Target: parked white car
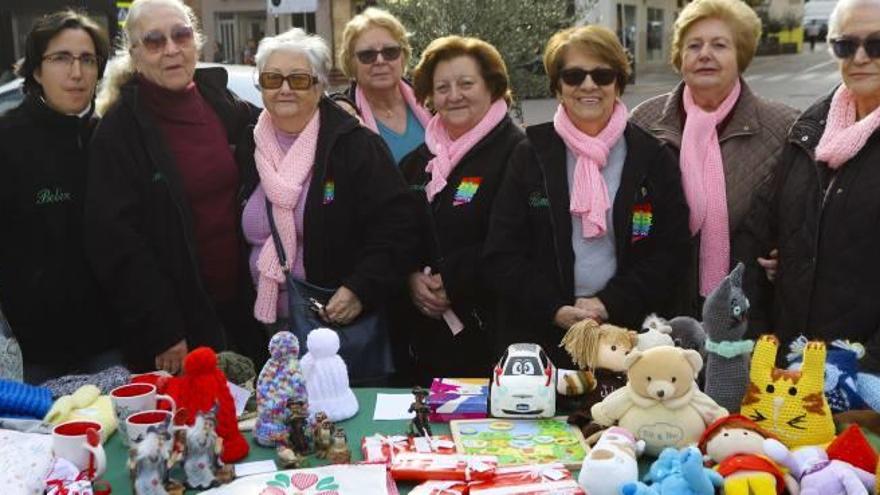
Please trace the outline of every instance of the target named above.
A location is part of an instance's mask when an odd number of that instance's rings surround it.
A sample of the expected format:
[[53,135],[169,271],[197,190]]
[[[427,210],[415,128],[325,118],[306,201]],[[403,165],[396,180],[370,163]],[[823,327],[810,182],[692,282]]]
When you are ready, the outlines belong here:
[[495,367],[491,378],[489,391],[490,413],[493,417],[520,418],[543,418],[556,416],[556,392],[557,370],[539,345],[531,343],[518,343],[510,345]]

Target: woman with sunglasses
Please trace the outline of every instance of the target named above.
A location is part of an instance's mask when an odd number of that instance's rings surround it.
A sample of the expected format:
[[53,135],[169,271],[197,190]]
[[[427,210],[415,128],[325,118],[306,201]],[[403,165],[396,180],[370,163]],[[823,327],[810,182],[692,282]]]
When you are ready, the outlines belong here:
[[205,345],[221,351],[228,346],[260,363],[266,351],[265,336],[252,316],[253,291],[247,275],[243,240],[239,230],[240,207],[248,187],[252,189],[257,181],[252,159],[235,152],[237,144],[244,141],[257,110],[226,90],[227,76],[223,68],[196,69],[197,55],[202,42],[193,11],[179,0],[136,0],[129,10],[124,31],[124,47],[110,63],[98,99],[98,109],[105,116],[93,139],[89,194],[86,207],[87,225],[86,242],[94,266],[123,322],[122,333],[131,367],[138,370],[152,368],[177,373],[188,350]]
[[[250,195],[243,213],[243,229],[250,248],[250,268],[257,292],[254,315],[273,331],[291,328],[305,348],[305,336],[315,327],[303,328],[305,318],[337,329],[356,323],[362,317],[382,314],[390,288],[402,284],[404,273],[400,264],[400,254],[412,250],[415,243],[415,205],[381,138],[359,124],[357,119],[323,95],[333,61],[325,40],[296,28],[285,33],[261,40],[255,57],[264,106],[247,147],[256,163],[261,183]],[[340,353],[347,362],[353,382],[384,378],[392,371],[388,325],[376,325],[373,334],[352,335],[362,328],[343,329]],[[308,309],[296,301],[306,302],[315,297]],[[367,348],[370,352],[358,353],[354,350]]]
[[544,51],[544,65],[559,103],[553,121],[526,128],[527,139],[515,149],[493,208],[484,261],[487,280],[500,296],[496,336],[496,356],[513,342],[538,342],[557,366],[572,368],[572,361],[558,346],[569,326],[586,318],[636,329],[648,313],[668,310],[670,288],[684,267],[687,253],[687,207],[682,193],[679,172],[670,150],[650,134],[627,122],[627,110],[620,98],[630,72],[627,55],[612,31],[604,27],[593,25],[562,30],[551,37]]
[[700,317],[703,300],[729,272],[737,257],[737,239],[756,190],[769,179],[784,141],[784,136],[797,114],[796,110],[782,104],[766,100],[754,94],[742,76],[754,56],[761,31],[761,22],[752,8],[740,0],[696,0],[685,7],[675,21],[672,49],[672,63],[683,79],[672,92],[647,100],[633,110],[632,120],[671,146],[678,154],[683,186],[690,210],[690,227],[693,237],[691,261],[687,270],[678,277],[686,283],[678,284],[676,313]]
[[506,65],[495,47],[479,39],[449,36],[432,41],[423,53],[413,79],[416,97],[437,112],[427,125],[424,144],[404,158],[401,169],[423,206],[421,219],[422,241],[409,277],[409,304],[398,304],[402,321],[394,327],[405,329],[415,355],[416,381],[425,384],[435,377],[488,376],[496,356],[487,351],[493,329],[493,300],[480,275],[480,257],[487,232],[491,208],[512,152],[525,135],[507,114],[511,96]]
[[405,28],[396,17],[383,10],[372,7],[351,19],[347,24],[343,33],[342,48],[338,57],[339,65],[352,82],[346,93],[349,100],[355,102],[364,124],[383,138],[389,147],[396,163],[400,163],[404,156],[424,142],[424,129],[431,115],[416,99],[412,88],[403,78],[411,51]]
[[[866,351],[859,364],[862,370],[880,371],[880,263],[876,254],[880,236],[876,227],[880,207],[880,47],[880,0],[840,0],[830,16],[828,40],[843,83],[803,112],[788,134],[780,166],[767,192],[758,196],[749,224],[760,255],[766,257],[771,248],[779,247],[778,268],[771,298],[749,296],[769,320],[750,322],[750,334],[766,330],[775,332],[784,346],[801,334],[809,338],[828,341],[843,339],[864,344]],[[752,256],[749,268],[756,278],[764,273]]]

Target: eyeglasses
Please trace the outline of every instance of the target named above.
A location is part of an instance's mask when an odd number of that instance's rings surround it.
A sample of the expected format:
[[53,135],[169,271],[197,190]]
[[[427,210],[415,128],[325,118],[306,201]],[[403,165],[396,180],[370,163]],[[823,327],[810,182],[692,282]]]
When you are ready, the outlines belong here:
[[82,69],[97,70],[99,63],[99,59],[97,55],[90,53],[83,53],[78,56],[76,56],[69,52],[64,51],[49,54],[42,57],[42,60],[49,62],[51,64],[65,67],[69,69],[72,68],[75,61],[79,61],[80,65]]
[[355,54],[360,63],[365,64],[371,64],[376,62],[378,55],[381,54],[384,61],[389,62],[396,60],[400,57],[403,49],[399,46],[389,46],[381,49],[382,50],[370,49],[358,51]]
[[867,56],[872,59],[880,58],[880,35],[872,35],[864,39],[856,37],[839,37],[831,40],[832,50],[835,56],[841,59],[845,59],[854,57],[859,47],[864,47]]
[[319,82],[318,78],[312,74],[304,73],[292,73],[285,76],[276,72],[261,72],[258,81],[261,88],[273,90],[281,88],[285,79],[291,90],[305,90],[310,88]]
[[600,86],[605,86],[613,83],[616,79],[618,74],[616,70],[609,68],[603,68],[599,67],[591,70],[587,70],[579,68],[574,68],[566,69],[560,72],[560,77],[565,84],[571,86],[580,86],[589,75],[593,82]]
[[172,27],[168,36],[160,30],[153,30],[144,34],[141,39],[141,43],[147,51],[154,53],[158,52],[164,49],[167,45],[169,38],[178,46],[186,46],[193,42],[194,36],[194,31],[191,26],[183,25],[176,25]]

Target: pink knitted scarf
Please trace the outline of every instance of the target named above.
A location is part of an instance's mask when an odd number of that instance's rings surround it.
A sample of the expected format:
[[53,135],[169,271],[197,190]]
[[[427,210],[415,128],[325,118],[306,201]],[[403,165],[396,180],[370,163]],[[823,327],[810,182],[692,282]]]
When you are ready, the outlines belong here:
[[611,149],[621,138],[626,127],[628,110],[623,101],[617,100],[610,118],[604,128],[594,137],[580,131],[571,120],[562,103],[558,106],[553,120],[554,128],[570,151],[575,155],[577,159],[574,171],[570,197],[570,211],[573,216],[579,216],[582,224],[582,234],[584,238],[602,237],[607,232],[606,215],[611,203],[601,169],[605,166]]
[[741,91],[741,85],[738,79],[735,86],[714,112],[706,112],[695,103],[690,88],[685,84],[682,100],[686,118],[681,142],[680,161],[683,188],[690,210],[690,229],[692,234],[700,233],[700,295],[706,296],[719,285],[728,272],[730,263],[729,223],[724,169],[717,130],[717,125],[723,121],[735,106]]
[[845,85],[841,84],[833,95],[825,129],[816,149],[816,160],[827,162],[830,169],[837,169],[856,155],[865,144],[868,139],[880,126],[880,108],[875,109],[869,114],[857,122],[857,112],[855,99],[852,93]]
[[295,209],[299,201],[307,179],[311,174],[316,152],[320,122],[319,110],[315,111],[311,119],[285,155],[278,144],[271,116],[263,109],[254,130],[256,166],[265,195],[271,204],[279,236],[288,258],[288,266],[281,266],[274,244],[271,239],[264,244],[259,254],[256,264],[259,274],[254,315],[260,322],[271,323],[276,322],[279,286],[285,283],[285,271],[292,269],[293,259],[297,250],[297,236],[295,220]]
[[[407,105],[422,125],[424,128],[432,117],[425,108],[416,101],[415,95],[413,90],[407,83],[401,82],[397,85]],[[377,133],[379,132],[376,120],[364,93],[360,86],[356,86],[355,91],[355,103],[361,114],[365,126]]]
[[504,99],[498,99],[492,104],[487,112],[478,124],[455,140],[451,139],[440,115],[435,115],[428,123],[425,129],[425,142],[430,152],[435,156],[427,163],[426,172],[431,173],[431,178],[426,187],[426,193],[429,203],[447,184],[447,179],[449,175],[459,162],[473,146],[480,142],[489,132],[497,126],[507,114],[508,106]]

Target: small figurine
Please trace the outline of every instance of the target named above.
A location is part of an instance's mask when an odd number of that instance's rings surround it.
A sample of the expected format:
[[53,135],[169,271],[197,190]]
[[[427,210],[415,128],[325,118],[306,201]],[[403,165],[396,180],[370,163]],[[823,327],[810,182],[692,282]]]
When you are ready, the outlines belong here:
[[426,405],[426,399],[429,394],[429,391],[424,389],[421,386],[417,385],[411,390],[417,404]]
[[298,455],[294,450],[289,447],[280,444],[276,449],[276,453],[279,467],[282,469],[296,469],[308,466],[307,457]]
[[327,452],[332,443],[335,430],[335,425],[327,418],[326,414],[322,412],[318,412],[315,419],[315,423],[313,427],[313,436],[315,449],[317,457],[322,459],[326,458]]
[[429,421],[429,415],[430,411],[429,406],[417,399],[415,402],[413,402],[407,412],[414,412],[415,414],[409,425],[409,435],[419,437],[432,435],[431,427]]
[[139,439],[129,451],[128,467],[129,467],[133,493],[137,495],[168,495],[169,493],[182,492],[182,484],[176,481],[169,480],[169,471],[174,463],[171,457],[172,441],[167,424],[159,427],[149,426],[146,435]]
[[288,400],[287,405],[289,412],[289,418],[287,423],[288,429],[288,444],[298,455],[307,455],[313,452],[309,442],[308,421],[308,406],[305,400],[292,398]]
[[333,442],[327,453],[327,458],[331,464],[346,464],[351,462],[351,453],[348,446],[345,431],[341,428],[337,428],[333,437]]
[[197,412],[193,426],[186,428],[186,454],[184,460],[184,470],[189,488],[208,488],[225,481],[231,481],[230,472],[232,466],[225,466],[220,459],[223,449],[223,440],[216,434],[216,406],[207,413]]

